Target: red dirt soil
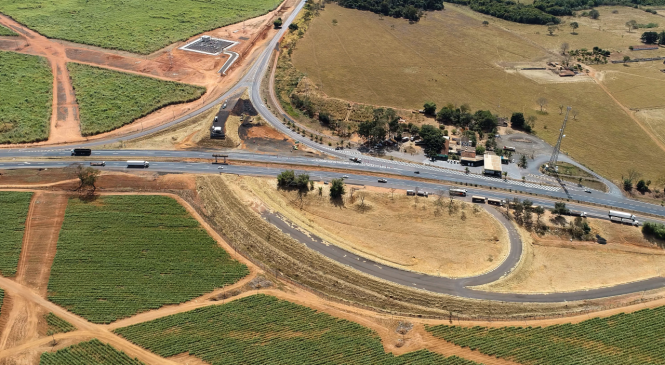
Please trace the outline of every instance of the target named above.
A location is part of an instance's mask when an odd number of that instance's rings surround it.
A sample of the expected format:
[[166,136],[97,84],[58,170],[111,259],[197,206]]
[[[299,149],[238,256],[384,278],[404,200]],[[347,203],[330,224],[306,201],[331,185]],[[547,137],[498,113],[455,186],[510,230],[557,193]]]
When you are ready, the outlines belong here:
[[[273,29],[272,22],[274,18],[288,16],[297,0],[285,0],[276,10],[265,15],[197,35],[183,42],[178,42],[147,56],[142,56],[121,51],[107,50],[101,48],[46,38],[9,18],[0,14],[0,23],[20,34],[20,39],[0,42],[0,49],[46,57],[51,65],[54,76],[54,90],[53,111],[49,140],[27,145],[47,145],[77,142],[125,135],[171,121],[190,112],[221,95],[238,81],[247,69],[260,54],[277,30]],[[80,133],[78,114],[78,107],[66,67],[66,62],[76,62],[119,71],[144,75],[162,79],[182,82],[207,87],[207,92],[200,100],[166,107],[113,131],[90,137],[82,137]],[[181,46],[201,36],[208,35],[240,42],[230,50],[241,55],[224,77],[217,73],[226,60],[227,55],[211,56],[177,49]]]

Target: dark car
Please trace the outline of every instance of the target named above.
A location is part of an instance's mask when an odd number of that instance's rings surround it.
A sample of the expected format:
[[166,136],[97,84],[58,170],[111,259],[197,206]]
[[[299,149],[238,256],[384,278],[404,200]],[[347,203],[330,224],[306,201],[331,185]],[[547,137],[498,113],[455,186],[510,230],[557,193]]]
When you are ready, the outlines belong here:
[[387,180],[385,179],[378,179],[378,182],[383,183],[387,183]]

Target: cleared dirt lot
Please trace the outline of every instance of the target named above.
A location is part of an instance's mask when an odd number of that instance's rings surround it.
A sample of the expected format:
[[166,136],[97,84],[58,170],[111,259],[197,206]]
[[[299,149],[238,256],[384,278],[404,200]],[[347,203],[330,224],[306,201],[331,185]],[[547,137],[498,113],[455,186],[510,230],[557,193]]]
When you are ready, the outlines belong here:
[[[642,234],[640,228],[594,219],[588,219],[593,234],[598,235],[606,240],[606,244],[591,242],[570,241],[568,237],[551,234],[540,237],[521,229],[522,236],[526,241],[523,259],[514,271],[499,281],[479,287],[485,290],[504,292],[543,293],[581,290],[609,286],[641,280],[656,276],[661,276],[665,271],[665,250],[659,247],[664,243],[647,240]],[[543,220],[550,219],[544,216]]]
[[[358,190],[353,193],[353,200],[348,192],[342,205],[329,200],[327,185],[320,184],[300,200],[296,191],[277,190],[275,179],[252,178],[246,180],[253,193],[271,209],[280,213],[296,224],[321,237],[326,241],[362,255],[399,268],[436,275],[459,277],[476,275],[490,270],[499,264],[508,253],[508,240],[506,230],[483,209],[475,209],[469,204],[463,205],[458,202],[456,211],[449,215],[446,198],[439,207],[436,197],[425,198],[407,197],[403,191],[397,191],[393,194],[386,189]],[[323,195],[318,195],[318,186],[323,187]],[[347,192],[355,187],[349,184]]]
[[[598,47],[626,52],[629,44],[639,44],[637,32],[627,33],[623,24],[634,18],[638,23],[663,22],[662,17],[618,6],[620,18],[608,8],[601,8],[601,22],[597,24],[582,18],[574,18],[581,24],[576,36],[571,34],[567,23],[553,36],[547,35],[546,27],[512,23],[481,15],[463,7],[446,4],[446,11],[427,12],[427,17],[415,24],[387,17],[380,19],[378,15],[328,4],[314,20],[293,53],[293,64],[329,96],[357,102],[408,109],[419,109],[429,99],[439,105],[469,103],[472,109],[486,109],[508,118],[512,112],[524,112],[526,116],[537,116],[535,128],[537,135],[551,144],[555,143],[563,117],[559,112],[558,105],[571,105],[579,112],[574,123],[569,123],[562,150],[604,176],[618,180],[627,170],[627,163],[653,180],[665,173],[665,166],[660,163],[665,153],[632,118],[632,112],[625,110],[608,93],[624,91],[610,85],[607,92],[594,82],[554,83],[539,83],[518,73],[508,73],[501,65],[508,64],[541,62],[544,68],[546,60],[561,61],[559,47],[562,42],[569,43],[571,49]],[[659,99],[658,90],[651,86],[655,80],[644,79],[648,82],[634,98],[654,90],[649,99]],[[546,114],[536,114],[538,97],[547,98]],[[602,152],[613,145],[614,159],[608,159]],[[623,65],[599,66],[598,70],[622,68]],[[661,78],[662,72],[652,70],[653,78]],[[630,82],[641,82],[639,77],[630,76]],[[481,26],[483,19],[491,23],[486,27]],[[618,102],[629,103],[627,99],[619,97]],[[631,53],[631,58],[647,56]],[[576,76],[585,81],[589,76]],[[337,19],[337,25],[332,25],[332,19]],[[634,155],[645,157],[633,160]],[[660,49],[653,56],[663,53]],[[356,32],[362,26],[363,33]],[[649,101],[650,106],[659,103]],[[639,69],[631,66],[624,69]]]

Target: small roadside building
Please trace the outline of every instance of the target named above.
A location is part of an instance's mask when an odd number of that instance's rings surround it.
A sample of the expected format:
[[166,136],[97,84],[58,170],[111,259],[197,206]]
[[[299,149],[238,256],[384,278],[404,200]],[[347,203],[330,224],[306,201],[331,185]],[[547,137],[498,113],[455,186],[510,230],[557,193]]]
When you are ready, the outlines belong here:
[[501,177],[502,175],[502,164],[500,156],[494,154],[486,153],[484,156],[484,166],[483,173],[486,175]]

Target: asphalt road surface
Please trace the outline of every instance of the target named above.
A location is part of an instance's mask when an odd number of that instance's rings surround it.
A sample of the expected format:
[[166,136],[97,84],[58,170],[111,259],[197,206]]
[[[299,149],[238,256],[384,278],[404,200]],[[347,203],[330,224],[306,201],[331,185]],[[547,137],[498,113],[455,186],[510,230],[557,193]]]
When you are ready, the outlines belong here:
[[[586,212],[592,217],[607,219],[607,209],[584,205],[583,203],[603,204],[617,209],[665,217],[665,207],[633,200],[621,196],[613,186],[609,194],[596,191],[590,194],[571,186],[555,186],[494,178],[420,164],[394,161],[356,154],[349,151],[338,151],[316,143],[290,130],[266,106],[259,92],[273,52],[279,40],[306,2],[302,1],[284,22],[283,26],[241,80],[226,93],[184,116],[165,124],[130,135],[61,147],[37,147],[0,149],[0,169],[29,168],[58,168],[65,167],[76,161],[60,159],[69,156],[72,147],[93,148],[93,157],[77,160],[85,165],[92,161],[110,159],[102,169],[127,170],[126,159],[151,161],[149,170],[162,172],[217,173],[264,176],[275,176],[282,170],[274,167],[219,165],[207,163],[159,162],[150,160],[177,160],[197,158],[212,159],[212,154],[218,151],[101,150],[94,148],[110,143],[142,137],[171,127],[213,108],[245,88],[249,89],[251,99],[261,116],[277,129],[297,141],[332,157],[327,159],[233,152],[227,153],[232,160],[273,163],[284,163],[311,167],[342,168],[358,172],[350,175],[346,182],[359,184],[401,189],[417,189],[440,194],[450,188],[465,184],[469,194],[508,200],[515,196],[515,191],[540,195],[530,197],[534,204],[552,208],[556,199],[565,199],[569,208]],[[599,298],[665,287],[665,278],[658,277],[643,281],[586,291],[536,295],[485,292],[473,290],[472,286],[493,282],[513,269],[521,257],[522,245],[512,226],[494,208],[489,211],[507,227],[510,237],[510,254],[495,270],[479,276],[455,279],[424,275],[379,264],[331,245],[325,245],[315,237],[311,238],[294,229],[278,216],[270,217],[271,222],[312,249],[343,264],[366,273],[401,284],[427,290],[470,298],[522,302],[556,302]],[[327,181],[341,176],[341,173],[324,171],[308,171],[312,179]],[[376,176],[366,175],[367,172],[384,175],[388,183],[378,184]],[[510,190],[482,190],[472,187],[476,185]],[[416,181],[413,177],[425,178],[440,183]],[[355,156],[363,159],[360,164],[348,160]],[[637,217],[641,221],[661,221],[656,219]]]

